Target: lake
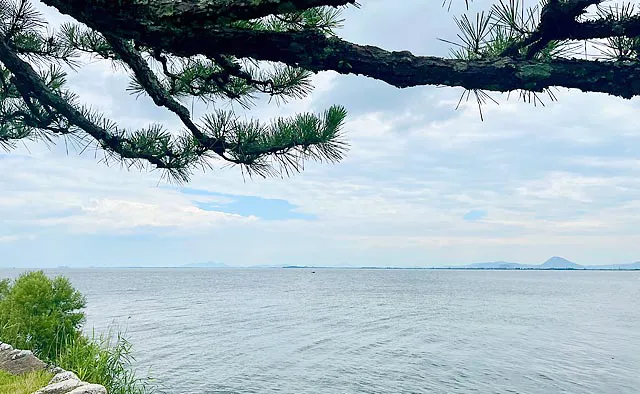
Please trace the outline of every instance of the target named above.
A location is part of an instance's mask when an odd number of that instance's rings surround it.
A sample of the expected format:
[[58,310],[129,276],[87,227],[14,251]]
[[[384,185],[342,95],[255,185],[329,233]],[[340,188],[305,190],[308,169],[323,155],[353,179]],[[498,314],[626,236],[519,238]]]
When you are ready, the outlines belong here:
[[[609,393],[640,393],[640,272],[393,270],[297,269],[68,269],[45,271],[50,274],[64,273],[87,297],[87,330],[105,331],[114,323],[125,329],[135,348],[140,374],[150,373],[164,392],[187,394],[214,393]],[[0,277],[16,276],[21,271],[1,269]]]

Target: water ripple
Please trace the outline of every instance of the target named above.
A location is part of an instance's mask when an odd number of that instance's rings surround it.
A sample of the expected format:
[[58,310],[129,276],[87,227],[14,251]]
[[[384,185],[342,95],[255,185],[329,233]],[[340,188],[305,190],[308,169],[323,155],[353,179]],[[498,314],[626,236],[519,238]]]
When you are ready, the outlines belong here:
[[149,369],[167,393],[197,394],[278,393],[572,393],[639,393],[640,381],[640,310],[634,301],[640,299],[640,275],[636,273],[594,272],[486,272],[375,270],[318,270],[316,275],[307,270],[146,270],[71,270],[63,272],[88,297],[88,324],[101,331],[114,321],[127,328],[129,337],[137,350],[138,367],[144,372]]

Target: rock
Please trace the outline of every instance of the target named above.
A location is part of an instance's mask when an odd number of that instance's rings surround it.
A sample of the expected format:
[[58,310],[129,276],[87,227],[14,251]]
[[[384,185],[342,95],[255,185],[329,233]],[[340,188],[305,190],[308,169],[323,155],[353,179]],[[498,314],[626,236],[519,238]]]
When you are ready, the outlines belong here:
[[65,371],[65,372],[57,374],[51,381],[49,385],[32,394],[107,394],[106,388],[100,385],[87,383],[87,382],[80,381],[74,373]]
[[67,380],[80,380],[75,373],[68,371],[61,370],[63,371],[58,373],[50,380],[49,385]]
[[47,370],[55,375],[56,375],[60,373],[66,372],[68,372],[63,369],[59,367],[55,366],[49,366]]
[[1,370],[17,375],[28,372],[42,370],[47,370],[55,374],[47,386],[40,389],[32,394],[107,394],[107,390],[102,385],[92,384],[80,380],[76,374],[54,366],[48,366],[36,357],[29,351],[15,349],[10,345],[0,342],[0,370]]
[[73,379],[69,379],[56,383],[50,384],[32,394],[64,394],[68,393],[77,388],[88,385],[88,383],[79,380]]
[[107,390],[103,386],[95,384],[89,384],[85,386],[82,386],[73,390],[66,394],[107,394]]
[[29,356],[33,356],[33,354],[31,351],[27,350],[14,350],[12,357],[12,360],[16,360]]
[[14,349],[9,345],[3,343],[0,347],[0,370],[2,370],[15,375],[35,371],[46,369],[46,364],[41,361],[29,351],[25,351]]

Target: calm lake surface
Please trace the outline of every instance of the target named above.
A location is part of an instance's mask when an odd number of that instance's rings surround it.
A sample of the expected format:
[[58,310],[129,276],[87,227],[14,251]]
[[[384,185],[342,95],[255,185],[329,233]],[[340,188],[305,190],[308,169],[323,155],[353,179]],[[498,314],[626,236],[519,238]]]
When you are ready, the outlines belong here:
[[[640,272],[344,270],[271,269],[249,270],[215,269],[119,269],[45,271],[65,275],[88,297],[88,328],[103,331],[114,322],[127,329],[129,338],[136,348],[139,373],[150,373],[166,393],[556,393],[640,393]],[[0,277],[14,277],[20,270],[0,270]]]

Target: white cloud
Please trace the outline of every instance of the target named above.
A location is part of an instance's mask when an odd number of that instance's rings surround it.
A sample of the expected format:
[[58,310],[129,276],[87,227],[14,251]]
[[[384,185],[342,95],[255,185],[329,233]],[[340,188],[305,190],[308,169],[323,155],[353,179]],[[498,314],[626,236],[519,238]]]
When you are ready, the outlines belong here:
[[[484,123],[472,102],[455,111],[461,89],[416,88],[401,90],[361,77],[322,73],[313,77],[318,87],[309,98],[278,106],[264,104],[245,115],[265,119],[306,111],[318,111],[333,103],[343,104],[352,112],[344,129],[352,147],[346,159],[337,165],[309,163],[303,173],[288,179],[243,179],[238,169],[216,169],[205,174],[195,174],[189,187],[218,193],[285,200],[318,220],[263,221],[253,217],[201,210],[194,203],[229,204],[231,197],[184,194],[159,182],[159,173],[138,173],[99,164],[89,155],[66,155],[61,145],[49,151],[36,144],[0,157],[0,216],[2,225],[0,253],[15,254],[14,261],[39,261],[35,250],[24,256],[15,252],[29,240],[20,235],[35,236],[44,244],[40,257],[55,261],[55,251],[74,251],[81,242],[108,243],[100,257],[104,264],[136,258],[146,264],[174,263],[177,256],[186,262],[212,259],[212,254],[230,264],[282,263],[371,265],[436,264],[496,260],[537,262],[557,253],[587,263],[639,260],[640,184],[638,176],[640,125],[633,121],[640,101],[562,90],[557,95],[559,100],[538,108],[496,95],[500,104],[483,107]],[[374,2],[349,11],[344,36],[350,40],[425,53],[443,51],[442,43],[422,38],[456,36],[440,4],[412,1],[392,13]],[[83,100],[127,127],[141,127],[159,121],[172,130],[182,129],[173,115],[156,107],[148,98],[135,99],[125,93],[128,78],[104,64],[93,64],[70,78]],[[394,33],[400,23],[420,33],[407,40]],[[462,218],[470,210],[488,211],[486,217],[470,223]],[[434,24],[409,24],[408,20],[434,20]],[[145,234],[144,248],[138,245],[138,235]],[[196,115],[212,109],[195,106]],[[80,257],[63,255],[79,263]]]
[[227,226],[257,221],[257,217],[245,217],[222,212],[206,211],[184,204],[151,204],[142,202],[112,199],[98,199],[82,205],[77,215],[37,220],[33,225],[54,226],[64,226],[73,232],[90,233],[106,233],[128,231],[153,228],[165,228],[182,229],[189,231],[217,226]]
[[584,166],[591,167],[609,169],[620,171],[636,171],[640,170],[640,159],[628,158],[622,158],[614,157],[610,158],[594,156],[588,156],[584,157],[577,157],[568,159],[569,162]]
[[633,182],[630,180],[621,180],[611,177],[597,177],[566,173],[567,172],[551,172],[543,178],[527,182],[517,188],[518,193],[523,196],[539,199],[554,199],[571,200],[586,203],[594,202],[590,195],[604,188],[610,189],[621,183]]
[[0,243],[8,243],[15,242],[19,240],[26,240],[24,239],[32,240],[36,238],[34,235],[0,235]]

